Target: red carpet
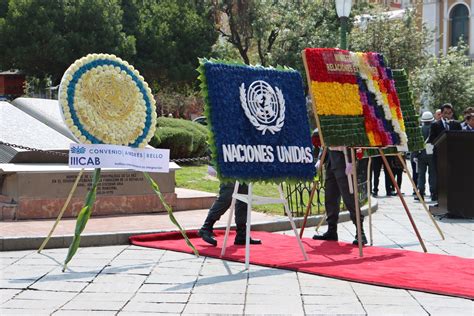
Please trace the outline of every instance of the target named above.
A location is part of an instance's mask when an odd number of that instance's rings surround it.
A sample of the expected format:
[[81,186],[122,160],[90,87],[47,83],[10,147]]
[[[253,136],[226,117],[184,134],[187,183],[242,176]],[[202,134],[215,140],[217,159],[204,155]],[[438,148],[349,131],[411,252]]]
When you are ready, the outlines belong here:
[[[252,232],[252,237],[262,239],[264,245],[251,245],[250,256],[250,263],[258,265],[298,271],[318,275],[370,284],[415,290],[474,299],[474,260],[458,257],[376,247],[364,247],[364,258],[359,257],[357,246],[340,242],[325,242],[304,238],[303,243],[308,254],[309,260],[305,262],[294,236],[287,236],[275,233],[259,232]],[[140,246],[192,253],[178,232],[134,236],[130,237],[131,243]],[[219,258],[224,236],[224,231],[215,231],[219,246],[213,247],[204,242],[197,236],[196,231],[189,231],[188,235],[194,245],[202,256]],[[233,246],[235,232],[231,231],[226,254],[222,259],[241,262],[245,262],[245,246]]]

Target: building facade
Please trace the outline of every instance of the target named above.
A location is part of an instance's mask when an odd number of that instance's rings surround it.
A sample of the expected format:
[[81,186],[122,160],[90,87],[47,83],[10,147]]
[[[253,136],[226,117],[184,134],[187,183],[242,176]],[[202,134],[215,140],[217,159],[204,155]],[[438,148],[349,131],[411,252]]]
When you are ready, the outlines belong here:
[[460,38],[469,48],[469,57],[474,60],[474,0],[369,0],[369,2],[376,3],[387,6],[390,10],[394,10],[410,8],[416,8],[417,12],[427,26],[433,33],[433,38],[432,45],[426,49],[437,56],[441,53],[446,54],[449,47],[458,45]]

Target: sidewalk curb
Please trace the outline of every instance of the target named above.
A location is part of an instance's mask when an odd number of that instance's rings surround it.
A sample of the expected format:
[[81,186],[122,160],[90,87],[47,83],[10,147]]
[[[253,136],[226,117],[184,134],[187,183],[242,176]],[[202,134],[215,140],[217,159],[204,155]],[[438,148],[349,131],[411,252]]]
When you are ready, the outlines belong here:
[[[87,234],[81,235],[81,247],[88,247],[122,245],[129,244],[129,237],[133,235],[157,233],[171,230],[146,230],[144,231],[120,232]],[[32,250],[39,249],[46,236],[21,236],[19,237],[8,237],[0,238],[0,251]],[[263,222],[252,224],[252,230],[274,232],[279,231],[292,230],[290,222],[287,218],[280,218],[272,221]],[[73,235],[52,236],[45,249],[60,248],[68,248],[72,241]],[[312,227],[317,225],[323,215],[308,216],[306,227]],[[340,212],[339,218],[339,222],[350,221],[349,211]],[[297,228],[301,228],[303,221],[303,217],[293,219]],[[378,208],[378,203],[377,199],[373,198],[372,213],[376,212]],[[364,216],[368,216],[368,206],[366,205],[360,210]],[[218,226],[214,229],[225,229],[227,226]],[[190,229],[197,229],[200,227],[191,227]]]

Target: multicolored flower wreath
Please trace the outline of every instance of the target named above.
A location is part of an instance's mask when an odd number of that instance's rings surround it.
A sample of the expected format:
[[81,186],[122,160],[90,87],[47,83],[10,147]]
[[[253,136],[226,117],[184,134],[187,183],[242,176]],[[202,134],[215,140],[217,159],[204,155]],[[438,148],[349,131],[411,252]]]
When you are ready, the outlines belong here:
[[145,147],[154,134],[156,122],[155,102],[148,85],[136,69],[131,65],[114,55],[104,54],[90,54],[75,61],[67,70],[62,78],[59,93],[59,101],[66,124],[80,143],[111,144],[135,147]]
[[324,144],[328,146],[393,146],[398,145],[405,146],[408,140],[405,131],[405,126],[399,100],[392,75],[391,69],[386,66],[382,55],[377,53],[355,53],[345,50],[326,48],[306,48],[304,52],[307,68],[310,90],[314,102],[313,106],[318,117]]

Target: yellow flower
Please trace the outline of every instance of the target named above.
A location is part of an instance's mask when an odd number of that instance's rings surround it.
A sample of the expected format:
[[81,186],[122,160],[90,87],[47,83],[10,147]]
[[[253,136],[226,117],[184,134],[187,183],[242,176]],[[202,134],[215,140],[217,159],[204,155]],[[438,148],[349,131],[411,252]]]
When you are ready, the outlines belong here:
[[342,84],[337,82],[317,82],[313,81],[312,83],[311,92],[313,96],[315,112],[319,115],[362,115],[363,111],[360,99],[358,86],[354,84],[350,84],[346,83]]

